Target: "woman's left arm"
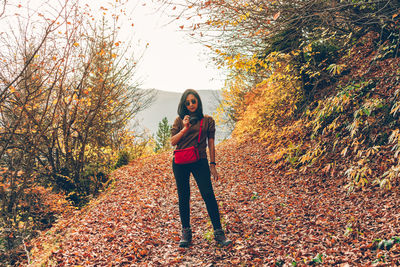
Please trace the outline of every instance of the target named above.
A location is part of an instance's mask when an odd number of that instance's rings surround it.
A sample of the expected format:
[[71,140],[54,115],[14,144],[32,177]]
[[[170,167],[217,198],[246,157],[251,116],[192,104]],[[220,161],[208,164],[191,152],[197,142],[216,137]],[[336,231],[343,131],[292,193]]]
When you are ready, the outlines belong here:
[[[208,145],[210,156],[210,162],[214,162],[215,164],[215,145],[214,138],[209,138],[208,141]],[[214,164],[210,164],[210,171],[215,180],[218,180],[219,177],[216,169],[216,165]]]

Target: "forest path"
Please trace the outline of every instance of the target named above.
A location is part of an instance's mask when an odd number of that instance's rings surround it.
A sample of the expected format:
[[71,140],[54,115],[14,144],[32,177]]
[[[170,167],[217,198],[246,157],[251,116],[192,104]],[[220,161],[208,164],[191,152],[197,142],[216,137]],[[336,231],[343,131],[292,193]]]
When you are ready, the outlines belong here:
[[117,181],[110,189],[71,222],[58,246],[47,260],[47,265],[118,266],[258,266],[307,264],[320,262],[324,265],[341,264],[346,265],[369,265],[373,263],[394,265],[400,263],[400,244],[396,243],[390,250],[374,250],[377,238],[389,241],[400,234],[400,202],[398,187],[392,192],[384,194],[370,190],[348,194],[343,188],[345,181],[322,175],[318,176],[275,168],[265,160],[266,152],[258,144],[238,144],[232,139],[217,145],[218,169],[221,179],[213,184],[220,208],[223,226],[228,237],[235,242],[227,248],[218,248],[212,239],[212,228],[203,202],[193,179],[191,179],[191,221],[194,234],[192,247],[185,249],[179,248],[180,226],[176,188],[171,166],[172,156],[170,152],[138,160],[114,172]]

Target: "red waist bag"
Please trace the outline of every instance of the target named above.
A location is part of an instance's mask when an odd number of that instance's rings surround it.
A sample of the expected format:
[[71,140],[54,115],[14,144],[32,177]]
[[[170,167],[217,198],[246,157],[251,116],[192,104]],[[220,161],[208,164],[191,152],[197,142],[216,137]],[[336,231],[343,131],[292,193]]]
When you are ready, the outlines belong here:
[[196,162],[200,159],[199,156],[198,146],[199,146],[202,128],[203,120],[203,118],[200,123],[200,128],[199,133],[198,142],[196,146],[192,146],[188,148],[182,149],[178,149],[174,151],[174,158],[175,164],[187,164]]

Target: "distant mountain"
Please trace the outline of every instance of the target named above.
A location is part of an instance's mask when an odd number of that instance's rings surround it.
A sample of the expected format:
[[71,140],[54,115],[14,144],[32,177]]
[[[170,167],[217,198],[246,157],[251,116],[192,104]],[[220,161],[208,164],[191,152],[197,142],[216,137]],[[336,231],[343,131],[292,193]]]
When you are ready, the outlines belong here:
[[[158,125],[164,117],[167,117],[169,124],[172,125],[176,117],[178,116],[177,111],[178,104],[182,93],[171,92],[167,91],[156,90],[156,97],[154,102],[146,109],[137,114],[135,121],[140,129],[147,129],[149,133],[155,135],[158,129]],[[219,100],[221,95],[221,91],[211,90],[197,90],[201,98],[203,105],[203,110],[204,114],[211,115],[211,117],[218,107]],[[218,141],[222,140],[227,137],[226,131],[222,129],[224,127],[217,126],[216,139]]]

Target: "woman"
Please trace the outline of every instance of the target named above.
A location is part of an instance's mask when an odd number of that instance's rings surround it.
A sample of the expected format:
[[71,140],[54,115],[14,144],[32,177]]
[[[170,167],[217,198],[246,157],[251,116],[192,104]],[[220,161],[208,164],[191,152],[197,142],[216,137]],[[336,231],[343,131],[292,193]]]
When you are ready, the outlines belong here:
[[[198,145],[200,160],[194,163],[184,164],[177,164],[173,160],[173,171],[176,182],[179,200],[179,209],[182,227],[182,236],[179,247],[187,247],[191,244],[192,238],[192,233],[190,225],[190,208],[189,204],[190,196],[190,185],[189,181],[190,173],[192,173],[195,179],[202,197],[205,203],[214,228],[214,238],[221,246],[227,246],[233,242],[226,238],[221,226],[220,217],[218,207],[212,186],[211,179],[211,173],[216,181],[218,178],[218,174],[216,170],[214,136],[215,138],[215,123],[212,117],[203,115],[202,104],[199,94],[194,89],[188,89],[182,94],[178,108],[178,115],[171,129],[171,142],[172,146],[177,146],[177,149],[182,149],[197,145],[201,120],[203,119],[201,136],[199,145]],[[210,163],[208,163],[206,149],[208,140]]]

